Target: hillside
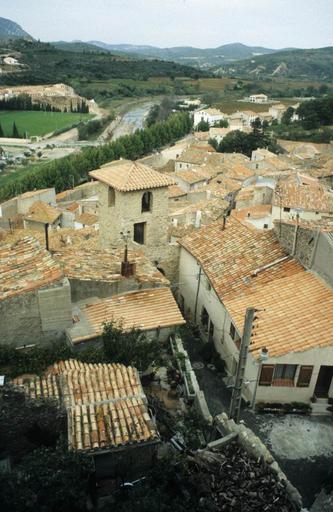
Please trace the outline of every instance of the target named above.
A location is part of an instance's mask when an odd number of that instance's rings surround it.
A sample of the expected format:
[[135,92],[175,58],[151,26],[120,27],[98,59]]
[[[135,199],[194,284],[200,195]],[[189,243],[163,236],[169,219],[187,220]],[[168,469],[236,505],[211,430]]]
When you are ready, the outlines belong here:
[[295,79],[305,79],[328,80],[333,79],[333,47],[326,48],[282,51],[269,55],[258,56],[226,66],[218,70],[221,74],[229,76],[237,76],[245,78],[257,78],[280,77]]
[[32,39],[32,38],[27,32],[23,30],[21,26],[11,20],[4,18],[0,17],[0,40],[3,40],[21,38]]
[[181,47],[161,48],[150,46],[123,44],[109,44],[99,41],[89,41],[89,43],[110,51],[121,52],[129,54],[133,54],[150,58],[157,58],[163,60],[171,60],[175,62],[200,67],[207,68],[226,64],[243,59],[252,57],[256,55],[270,54],[279,51],[262,47],[253,47],[238,43],[227,44],[216,48],[203,49],[191,47]]
[[134,60],[127,57],[114,55],[110,53],[96,52],[77,52],[60,50],[50,44],[33,41],[21,40],[6,42],[6,48],[0,48],[0,53],[6,49],[7,55],[10,49],[22,66],[17,72],[5,73],[0,74],[0,85],[38,84],[63,82],[72,84],[77,80],[88,82],[99,80],[107,80],[117,78],[130,78],[136,80],[146,80],[150,77],[189,77],[193,78],[204,75],[199,70],[171,62],[162,62],[158,60]]
[[84,52],[92,53],[90,52],[97,53],[110,53],[110,51],[97,46],[93,44],[87,43],[80,41],[73,41],[69,42],[65,41],[56,41],[51,43],[54,47],[60,50],[78,53]]

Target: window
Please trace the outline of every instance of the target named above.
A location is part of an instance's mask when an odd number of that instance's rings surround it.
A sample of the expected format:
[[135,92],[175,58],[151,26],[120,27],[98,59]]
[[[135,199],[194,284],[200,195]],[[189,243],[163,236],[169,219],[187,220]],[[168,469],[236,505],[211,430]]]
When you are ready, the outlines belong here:
[[265,223],[263,226],[264,229],[268,229],[268,224]]
[[211,291],[212,286],[211,285],[211,284],[207,279],[206,283],[206,287],[207,291]]
[[297,387],[309,387],[312,375],[313,370],[313,366],[301,366],[297,382]]
[[153,193],[145,191],[142,197],[142,206],[141,211],[144,212],[150,212],[152,209],[152,194]]
[[290,208],[288,207],[284,207],[283,210],[285,212],[290,212]]
[[209,341],[212,341],[214,334],[214,325],[212,321],[210,321],[209,328],[209,333],[208,337]]
[[138,223],[134,224],[134,241],[142,245],[145,244],[145,239],[146,223],[144,222],[140,223]]
[[183,296],[183,295],[180,294],[179,297],[179,305],[180,309],[184,314],[185,308],[185,300]]
[[236,336],[236,331],[235,327],[233,323],[232,324],[231,322],[230,327],[229,333],[232,339],[234,340]]
[[113,188],[109,187],[108,190],[108,207],[111,207],[115,206],[115,192]]
[[297,367],[297,365],[289,365],[277,364],[275,366],[273,380],[273,385],[280,386],[287,386],[291,387],[294,386],[294,380]]
[[274,365],[262,365],[259,383],[260,386],[269,386],[272,384],[272,380],[274,371]]
[[207,331],[208,329],[209,320],[209,316],[207,311],[204,306],[202,309],[201,316],[201,323],[205,330]]

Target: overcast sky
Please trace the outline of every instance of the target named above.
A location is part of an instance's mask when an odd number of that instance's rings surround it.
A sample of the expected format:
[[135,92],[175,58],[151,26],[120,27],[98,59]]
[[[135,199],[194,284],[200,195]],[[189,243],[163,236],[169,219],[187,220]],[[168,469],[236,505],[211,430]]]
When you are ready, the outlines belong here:
[[238,42],[275,48],[290,47],[319,47],[332,45],[333,0],[0,0],[0,16],[5,17],[17,22],[34,37],[45,41],[66,40],[99,40],[110,43],[150,44],[161,47],[187,45],[201,47],[215,47],[225,43]]

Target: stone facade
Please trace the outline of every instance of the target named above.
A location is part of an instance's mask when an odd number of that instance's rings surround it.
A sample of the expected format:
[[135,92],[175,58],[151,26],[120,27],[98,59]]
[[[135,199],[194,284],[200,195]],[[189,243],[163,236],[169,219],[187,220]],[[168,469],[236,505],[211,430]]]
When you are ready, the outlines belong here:
[[36,290],[25,293],[0,301],[0,316],[1,320],[0,339],[0,344],[5,344],[17,347],[34,344],[44,344],[64,338],[65,329],[72,325],[72,312],[70,291],[70,287],[67,277],[49,287]]
[[[115,190],[103,183],[99,183],[100,244],[102,248],[107,249],[115,248],[124,243],[122,233],[128,237],[129,243],[134,248],[140,248],[144,250],[146,255],[156,266],[164,272],[168,279],[174,280],[177,275],[179,252],[179,247],[168,243],[168,187],[161,187],[156,189],[127,192],[122,192]],[[144,223],[143,244],[135,242],[135,225]],[[142,211],[142,197],[147,192],[151,193],[151,206],[150,211]]]

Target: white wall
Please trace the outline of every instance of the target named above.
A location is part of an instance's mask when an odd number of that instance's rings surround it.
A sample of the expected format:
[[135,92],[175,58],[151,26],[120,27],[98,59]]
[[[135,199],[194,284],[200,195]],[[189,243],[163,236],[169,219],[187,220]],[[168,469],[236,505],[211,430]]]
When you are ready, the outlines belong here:
[[[184,297],[185,315],[191,314],[191,319],[200,326],[202,306],[206,308],[210,319],[214,324],[214,334],[213,339],[216,349],[225,361],[231,384],[235,373],[239,355],[239,351],[229,333],[232,319],[212,288],[209,290],[207,285],[208,280],[202,271],[198,297],[196,319],[195,316],[195,305],[198,288],[198,276],[200,267],[193,256],[182,247],[180,255],[179,282],[179,293]],[[320,365],[333,365],[333,347],[317,348],[303,352],[291,353],[277,358],[269,358],[264,364],[285,364],[314,365],[310,386],[305,388],[274,386],[258,386],[256,401],[285,402],[299,401],[308,403],[314,392]],[[249,382],[244,388],[244,397],[251,402],[259,369],[258,362],[249,353],[245,374],[245,380]],[[330,396],[333,396],[333,383],[330,390]],[[297,382],[299,369],[294,380]]]

